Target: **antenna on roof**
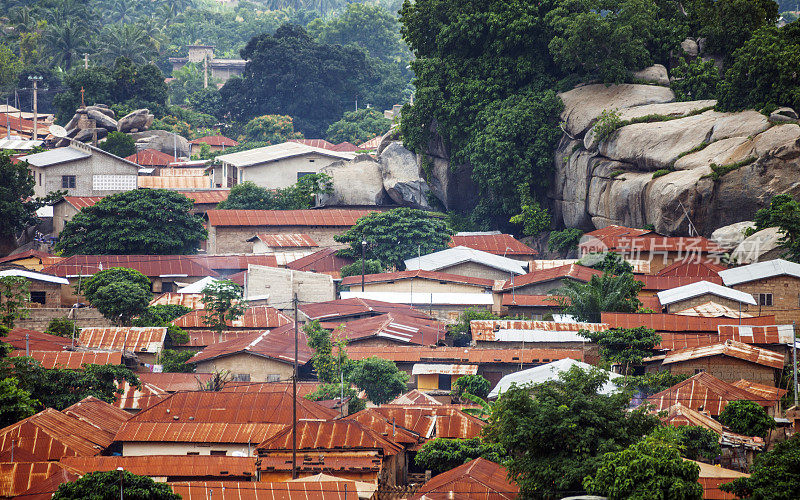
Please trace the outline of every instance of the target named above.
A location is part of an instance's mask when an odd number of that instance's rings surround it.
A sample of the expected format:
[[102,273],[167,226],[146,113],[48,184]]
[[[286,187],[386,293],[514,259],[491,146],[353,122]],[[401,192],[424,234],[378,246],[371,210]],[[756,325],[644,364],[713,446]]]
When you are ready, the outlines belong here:
[[693,237],[698,235],[696,228],[692,222],[688,212],[680,200],[678,200],[679,204],[685,215],[687,219],[689,227],[688,226],[689,237]]
[[49,128],[50,134],[58,138],[66,138],[68,134],[65,128],[61,126],[57,125],[51,125]]

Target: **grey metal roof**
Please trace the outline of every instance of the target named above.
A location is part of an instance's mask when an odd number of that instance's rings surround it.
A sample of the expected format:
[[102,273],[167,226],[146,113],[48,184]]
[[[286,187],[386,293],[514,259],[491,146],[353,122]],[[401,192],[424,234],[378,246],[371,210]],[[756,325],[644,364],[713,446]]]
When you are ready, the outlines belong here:
[[756,302],[752,295],[741,291],[730,288],[706,281],[702,281],[662,291],[657,293],[658,299],[662,305],[667,305],[700,296],[709,294],[750,305],[756,305]]
[[[560,373],[568,371],[571,367],[575,366],[588,371],[597,367],[569,358],[565,358],[560,360],[532,368],[509,374],[503,377],[487,396],[491,399],[498,397],[501,393],[506,391],[514,384],[521,387],[531,384],[535,384],[558,379]],[[606,372],[609,377],[609,381],[604,384],[598,391],[601,394],[610,394],[618,389],[613,380],[623,376],[618,374],[610,372]]]
[[42,145],[44,141],[38,140],[7,139],[2,139],[0,142],[0,149],[7,150],[29,150]]
[[521,275],[526,273],[527,264],[520,261],[462,246],[458,246],[426,255],[405,260],[406,270],[421,270],[436,271],[466,262],[473,262],[514,274]]
[[339,159],[349,160],[354,158],[356,155],[352,153],[339,152],[318,148],[295,142],[285,142],[280,144],[217,156],[217,159],[223,163],[237,167],[248,167],[264,163],[307,154],[317,154]]
[[32,165],[38,167],[45,167],[77,160],[88,158],[91,156],[91,152],[68,146],[21,157],[20,160],[26,161]]
[[725,270],[718,272],[726,286],[731,286],[742,283],[783,275],[787,275],[800,278],[800,264],[780,259],[777,259],[768,261],[755,263],[743,266]]

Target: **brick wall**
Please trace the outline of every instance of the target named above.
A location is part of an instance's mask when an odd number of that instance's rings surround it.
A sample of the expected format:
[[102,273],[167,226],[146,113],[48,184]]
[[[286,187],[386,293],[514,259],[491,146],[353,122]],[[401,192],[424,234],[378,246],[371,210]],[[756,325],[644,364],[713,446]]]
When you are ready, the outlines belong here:
[[253,252],[253,243],[245,241],[258,233],[269,234],[286,234],[301,233],[309,235],[320,247],[325,248],[329,247],[339,249],[348,246],[334,241],[333,237],[347,231],[350,226],[331,226],[327,227],[319,226],[211,226],[209,229],[208,254],[249,253]]
[[250,374],[250,382],[266,382],[269,375],[278,375],[281,380],[289,380],[293,373],[293,368],[291,364],[283,363],[270,359],[242,353],[198,363],[196,371],[199,373],[214,373],[215,371],[228,370],[232,375],[243,374]]
[[268,305],[283,310],[292,309],[293,294],[296,293],[300,303],[314,303],[335,300],[335,287],[330,275],[263,266],[251,265],[249,269],[247,297],[268,295]]
[[464,276],[497,280],[508,280],[512,277],[510,273],[476,263],[470,262],[466,262],[438,270],[442,272]]
[[710,301],[730,308],[734,311],[740,311],[743,313],[753,314],[751,310],[754,306],[738,302],[711,294],[704,294],[704,295],[690,299],[673,303],[667,306],[667,313],[673,313],[701,305]]
[[[15,326],[20,328],[43,331],[51,319],[68,317],[71,309],[65,308],[34,308],[30,310],[29,317],[15,322]],[[80,308],[73,312],[71,319],[74,319],[78,328],[93,327],[108,327],[113,325],[94,308]]]
[[647,367],[648,372],[667,370],[674,374],[687,374],[693,377],[700,369],[724,381],[731,383],[744,379],[753,382],[772,386],[776,386],[776,369],[739,359],[726,356],[718,355],[665,365],[651,365]]
[[762,306],[752,306],[750,312],[757,315],[775,315],[778,324],[790,324],[794,321],[800,322],[800,279],[789,276],[778,276],[771,278],[758,280],[733,286],[732,288],[752,294],[758,303],[759,294],[768,293],[773,294],[773,303],[772,307]]

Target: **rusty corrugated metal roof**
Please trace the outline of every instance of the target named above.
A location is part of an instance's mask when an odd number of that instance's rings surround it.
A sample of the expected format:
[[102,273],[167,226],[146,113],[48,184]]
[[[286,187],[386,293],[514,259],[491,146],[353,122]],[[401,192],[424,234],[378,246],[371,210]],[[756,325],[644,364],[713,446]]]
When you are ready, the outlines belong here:
[[636,275],[635,279],[643,283],[643,290],[652,290],[663,291],[703,281],[708,281],[715,284],[722,285],[722,279],[718,276],[665,276],[643,275]]
[[554,295],[527,295],[521,294],[503,293],[501,300],[501,305],[506,306],[531,307],[543,307],[556,308],[560,307],[558,300],[561,299],[568,301],[570,300],[568,298]]
[[358,316],[377,315],[392,312],[399,312],[425,318],[431,318],[429,315],[408,305],[392,303],[368,299],[350,298],[310,304],[301,304],[298,309],[310,319],[330,322]]
[[709,301],[702,304],[689,308],[674,312],[674,314],[703,317],[724,317],[728,318],[749,317],[753,317],[753,315],[738,311],[728,306],[713,301]]
[[20,350],[24,352],[26,349],[26,334],[27,340],[30,350],[35,351],[61,351],[71,345],[71,339],[63,337],[48,334],[34,330],[15,328],[10,331],[6,337],[2,338],[2,341],[11,344],[14,350]]
[[766,385],[753,382],[743,379],[731,384],[739,388],[760,396],[765,399],[777,402],[787,393],[787,390],[776,387]]
[[378,357],[398,362],[412,363],[423,361],[437,362],[448,361],[455,363],[491,364],[496,363],[520,363],[520,355],[523,363],[545,363],[566,358],[581,360],[582,351],[575,349],[501,349],[462,347],[417,347],[413,346],[381,347],[367,347],[351,346],[347,348],[349,358],[356,360],[372,357]]
[[[477,286],[490,289],[494,286],[494,280],[463,276],[435,271],[416,270],[393,272],[364,275],[364,283],[378,283],[417,278],[445,283],[457,283]],[[346,276],[342,281],[342,286],[356,286],[361,283],[362,275]]]
[[744,445],[755,448],[763,448],[763,442],[759,443],[750,437],[734,433],[728,428],[723,425],[706,414],[692,409],[685,406],[680,403],[676,403],[667,409],[667,414],[659,419],[665,424],[677,427],[684,426],[694,426],[703,427],[717,434],[727,442]]
[[301,233],[287,233],[271,234],[259,233],[254,237],[260,240],[269,247],[278,248],[297,248],[316,247],[320,246],[307,234]]
[[494,341],[498,332],[505,330],[525,330],[549,332],[577,332],[581,330],[586,330],[594,332],[604,331],[609,328],[609,324],[601,323],[585,323],[527,320],[472,320],[470,326],[473,340],[480,341]]
[[162,373],[142,372],[137,374],[141,383],[150,383],[168,392],[199,390],[201,385],[206,383],[214,375],[210,373]]
[[692,277],[719,277],[719,272],[727,268],[711,260],[705,259],[697,259],[687,258],[673,263],[655,274],[658,276]]
[[81,329],[77,344],[83,347],[94,349],[155,353],[160,352],[163,347],[167,329],[166,327],[91,327]]
[[223,254],[219,255],[191,255],[186,257],[205,267],[219,272],[246,271],[250,265],[258,265],[272,267],[277,267],[277,261],[275,255],[236,254],[226,255]]
[[63,459],[61,463],[85,473],[96,471],[115,471],[120,466],[126,471],[139,475],[165,477],[172,478],[189,477],[198,478],[251,477],[255,477],[255,457],[219,456],[209,456],[205,455],[197,456],[152,455],[148,456],[108,456],[86,457],[72,457]]
[[455,498],[475,500],[494,499],[515,499],[519,493],[519,486],[507,480],[509,473],[505,467],[482,458],[478,458],[460,466],[431,478],[412,498],[417,499],[445,500],[452,498],[453,492],[458,492]]
[[[69,369],[82,369],[84,364],[95,364],[102,365],[109,364],[118,365],[122,364],[122,357],[121,352],[97,352],[75,351],[31,351],[30,356],[41,364],[43,368],[50,369],[56,368]],[[11,356],[25,356],[25,350],[12,351]]]
[[427,345],[433,345],[445,337],[446,327],[443,323],[437,321],[394,312],[351,321],[343,324],[343,328],[334,330],[334,335],[338,338],[346,339],[348,343],[373,337],[377,337],[404,344]]
[[[306,452],[318,450],[381,450],[385,456],[394,455],[403,451],[402,446],[388,439],[384,438],[372,429],[354,420],[299,420],[297,424],[297,449]],[[289,425],[282,431],[260,443],[257,448],[259,455],[268,455],[270,452],[292,450],[292,426]]]
[[425,405],[421,406],[397,406],[384,405],[371,409],[386,419],[418,435],[424,439],[436,438],[469,439],[479,436],[486,422],[463,412],[460,408],[448,405],[436,406]]
[[[243,315],[237,319],[226,323],[228,328],[261,329],[271,329],[289,324],[293,321],[284,314],[276,309],[269,306],[252,306],[245,309]],[[174,320],[173,324],[182,328],[186,328],[195,329],[199,328],[208,329],[209,325],[204,320],[207,314],[206,310],[197,310],[189,313]]]
[[45,258],[50,258],[54,257],[53,255],[43,252],[36,250],[28,250],[28,251],[7,255],[7,256],[0,258],[0,263],[14,262],[20,260],[31,258],[37,259],[41,262]]
[[412,389],[412,390],[399,396],[386,404],[395,405],[426,405],[441,406],[442,403],[430,396],[416,389]]
[[193,201],[196,204],[217,204],[228,199],[230,189],[206,189],[204,190],[177,190],[182,194]]
[[195,310],[200,309],[204,309],[204,303],[201,302],[202,294],[196,293],[182,293],[166,292],[168,293],[163,293],[152,300],[149,305],[180,305]]
[[[250,334],[232,340],[210,344],[188,361],[198,363],[236,354],[246,354],[270,358],[285,363],[293,364],[294,360],[294,328],[293,324]],[[306,334],[302,329],[298,327],[298,363],[304,365],[311,359],[313,352],[308,346]]]
[[126,442],[193,443],[227,443],[238,444],[255,443],[282,430],[286,425],[282,423],[240,423],[206,422],[130,422],[121,428],[115,437],[115,441]]
[[41,481],[36,481],[32,487],[19,494],[19,498],[26,500],[50,500],[60,486],[62,484],[75,481],[80,477],[78,473],[61,464],[62,468],[47,478]]
[[[24,462],[15,462],[11,463],[0,463],[0,497],[7,498],[16,497],[53,476],[63,472],[67,473],[71,479],[78,477],[70,468],[61,463],[50,461]],[[26,496],[20,498],[28,498],[27,494]]]
[[393,442],[408,445],[414,445],[422,441],[421,436],[385,418],[383,415],[371,408],[368,408],[346,417],[349,420],[354,420],[368,427],[387,439]]
[[766,408],[776,403],[760,396],[718,379],[709,373],[701,372],[692,377],[647,398],[647,401],[655,406],[655,410],[664,410],[677,403],[697,411],[703,411],[713,416],[719,415],[722,410],[730,401],[741,400],[751,400]]
[[725,340],[729,339],[752,344],[791,344],[793,341],[793,325],[777,325],[757,326],[729,324],[718,326],[718,337]]
[[199,481],[197,482],[174,482],[169,484],[173,491],[185,500],[207,500],[212,497],[211,491],[213,490],[213,498],[221,500],[358,500],[358,496],[356,484],[350,481],[324,482],[263,482]]
[[216,272],[197,263],[191,256],[173,255],[73,255],[43,269],[42,272],[64,277],[90,276],[99,271],[101,264],[103,269],[108,269],[112,267],[122,267],[134,269],[149,277],[173,276],[202,277],[210,276],[215,277],[219,276]]
[[113,440],[114,436],[122,425],[125,422],[132,416],[127,412],[101,400],[93,396],[89,396],[78,402],[62,410],[62,413],[80,420],[94,426],[107,435],[109,440]]
[[237,339],[257,333],[264,333],[263,329],[254,329],[250,330],[225,330],[220,333],[212,330],[192,330],[188,332],[189,342],[181,346],[186,347],[204,347],[221,342],[225,342]]
[[[718,326],[738,323],[739,319],[733,320],[729,318],[715,318],[697,317],[673,314],[660,314],[612,313],[602,312],[601,321],[608,324],[612,328],[634,328],[642,326],[653,329],[659,332],[717,332]],[[758,316],[751,318],[742,318],[740,322],[744,325],[775,325],[775,316]]]
[[537,283],[569,278],[578,281],[587,282],[591,280],[592,276],[602,276],[603,272],[578,264],[568,264],[570,265],[561,266],[543,270],[539,270],[516,277],[512,280],[506,280],[500,290],[509,290]]
[[120,392],[115,394],[115,401],[114,406],[121,409],[129,411],[137,411],[148,407],[167,397],[167,392],[151,383],[142,382],[140,388],[131,385],[126,381],[119,384],[118,388]]
[[662,361],[662,365],[685,362],[700,358],[720,355],[727,356],[762,365],[777,369],[783,369],[785,355],[743,343],[731,340],[728,340],[723,343],[674,351],[669,352]]
[[449,247],[463,246],[493,254],[506,256],[513,255],[535,255],[539,252],[517,240],[511,234],[467,234],[467,235],[455,234],[449,243]]
[[313,253],[290,262],[285,265],[289,269],[330,274],[337,278],[339,277],[339,270],[345,265],[352,263],[354,259],[339,257],[336,250],[329,248],[325,248]]
[[152,148],[148,148],[137,152],[124,158],[125,159],[138,165],[146,167],[153,167],[166,166],[175,161],[175,157]]
[[376,210],[366,209],[320,209],[312,210],[209,210],[207,214],[210,226],[315,226],[338,227],[350,227],[360,218],[376,212]]
[[100,453],[112,443],[105,433],[99,432],[96,426],[53,409],[48,408],[34,415],[0,430],[0,453],[9,454],[13,443],[15,453],[25,454],[33,461],[39,461],[58,460],[66,456],[92,456]]
[[[297,469],[302,472],[334,474],[345,472],[379,472],[382,467],[382,461],[380,457],[363,452],[341,452],[334,454],[307,453],[297,459]],[[266,472],[291,472],[292,468],[291,453],[271,453],[270,456],[259,457],[261,463],[259,470]]]
[[228,147],[233,147],[239,144],[237,141],[221,135],[214,135],[212,136],[206,136],[190,141],[191,144],[206,144],[210,146],[221,147],[223,146]]

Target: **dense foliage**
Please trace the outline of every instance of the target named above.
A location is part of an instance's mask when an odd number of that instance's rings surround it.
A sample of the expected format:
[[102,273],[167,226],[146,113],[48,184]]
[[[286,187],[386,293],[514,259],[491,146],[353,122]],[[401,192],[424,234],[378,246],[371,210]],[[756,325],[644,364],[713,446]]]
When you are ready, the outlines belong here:
[[447,335],[453,340],[453,345],[462,347],[470,345],[472,338],[470,326],[472,320],[487,320],[502,319],[499,315],[493,313],[487,309],[469,307],[462,312],[457,322],[448,326],[448,330]]
[[54,249],[66,256],[77,254],[99,255],[120,254],[168,255],[197,253],[199,241],[208,237],[200,217],[192,214],[193,202],[178,192],[158,189],[139,189],[107,196],[93,206],[85,208],[66,223]]
[[772,227],[778,227],[783,235],[779,243],[786,251],[784,257],[796,262],[800,262],[800,203],[789,194],[781,194],[773,197],[768,206],[757,211],[754,220],[756,226],[747,233],[748,235],[760,230]]
[[408,374],[398,369],[394,362],[376,357],[372,357],[360,361],[352,368],[349,378],[354,385],[365,392],[369,400],[378,405],[388,402],[402,393],[407,389]]
[[756,402],[745,400],[737,400],[728,403],[719,415],[718,420],[735,432],[747,436],[756,436],[765,438],[770,430],[776,428],[775,420],[769,416],[766,410]]
[[70,338],[77,335],[78,330],[74,321],[65,316],[61,318],[55,318],[49,321],[44,333],[52,335]]
[[347,355],[345,348],[345,341],[340,339],[334,339],[330,331],[321,327],[317,319],[306,324],[303,328],[307,338],[308,345],[314,352],[311,361],[313,367],[316,372],[318,380],[323,383],[332,383],[339,382],[348,362]]
[[364,274],[377,274],[383,272],[384,269],[380,261],[372,259],[365,259],[364,261],[358,259],[350,264],[344,265],[340,270],[340,276],[343,278],[348,276],[352,276]]
[[340,398],[349,399],[347,403],[348,407],[348,415],[358,412],[366,407],[366,400],[358,398],[358,391],[350,386],[349,382],[345,382],[344,387],[339,383],[321,383],[316,390],[306,395],[305,398],[314,401],[322,401],[339,400]]
[[116,131],[112,131],[100,146],[103,150],[122,158],[125,158],[136,153],[137,152],[134,139],[130,135]]
[[253,142],[263,142],[270,145],[282,143],[294,139],[301,139],[303,135],[294,131],[293,121],[291,116],[274,115],[268,115],[258,116],[245,123],[244,130],[247,140]]
[[349,229],[344,234],[334,236],[335,241],[349,244],[350,248],[340,251],[341,256],[356,258],[362,255],[362,242],[366,242],[365,258],[378,260],[384,268],[394,267],[404,269],[406,259],[446,249],[454,232],[442,218],[425,211],[408,208],[397,208],[384,212],[375,212],[361,218]]
[[231,188],[228,198],[218,204],[217,209],[274,210],[285,210],[306,209],[314,206],[317,195],[332,192],[333,186],[331,177],[323,173],[303,175],[293,186],[272,190],[261,187],[250,181],[245,181]]
[[183,350],[179,351],[171,349],[163,349],[158,360],[162,366],[163,372],[172,373],[194,373],[196,367],[194,363],[188,363],[187,361],[195,355],[199,351],[189,350]]
[[458,378],[453,385],[454,385],[453,393],[456,398],[459,398],[467,394],[471,394],[480,398],[486,398],[491,388],[490,381],[480,375],[475,374],[473,375],[465,375]]
[[607,381],[607,376],[599,371],[586,372],[574,367],[561,375],[559,380],[542,383],[526,389],[511,387],[496,403],[484,434],[487,441],[501,444],[510,457],[505,463],[525,495],[536,498],[559,498],[558,491],[580,491],[583,478],[595,472],[602,463],[604,454],[619,451],[634,443],[657,426],[658,420],[643,409],[628,411],[630,398],[621,392],[603,396],[597,392]]
[[228,323],[234,321],[243,315],[246,304],[243,294],[244,290],[242,286],[235,282],[230,280],[217,280],[203,287],[201,300],[204,306],[204,310],[203,323],[220,333],[225,329]]
[[150,280],[139,271],[132,269],[119,267],[102,270],[96,273],[82,285],[81,294],[105,317],[116,325],[130,325],[132,318],[139,315],[145,311],[152,297]]
[[573,315],[578,321],[595,322],[600,322],[602,312],[624,312],[631,313],[635,312],[642,306],[637,297],[644,283],[635,279],[632,274],[623,274],[617,275],[605,273],[600,276],[592,276],[589,282],[585,283],[570,280],[566,280],[563,287],[556,292],[563,298],[557,299],[563,308],[565,313]]
[[180,496],[174,493],[168,484],[155,482],[150,477],[137,475],[130,472],[113,470],[105,472],[92,472],[85,475],[73,482],[66,482],[60,485],[58,489],[51,497],[55,500],[82,500],[86,499],[99,500],[114,500],[123,498],[133,500],[180,500]]
[[16,378],[11,377],[0,379],[0,428],[4,428],[34,414],[37,406],[38,402],[31,398],[31,394],[27,391],[20,388]]
[[627,376],[632,366],[640,365],[645,357],[650,356],[655,345],[661,342],[661,336],[651,329],[643,327],[635,328],[613,328],[600,332],[584,330],[579,331],[579,335],[586,337],[599,346],[601,357],[609,363],[620,364],[624,367],[623,373]]
[[26,279],[22,277],[10,276],[0,277],[0,326],[9,329],[14,328],[16,320],[24,318],[28,316],[29,312],[27,308],[30,300],[30,282]]
[[341,119],[331,124],[328,128],[325,136],[327,140],[335,144],[343,142],[348,142],[357,146],[379,135],[386,133],[389,129],[391,125],[391,121],[383,116],[381,112],[375,108],[365,108],[356,111],[346,112]]
[[750,471],[750,477],[739,478],[730,483],[721,486],[721,490],[731,492],[742,498],[750,498],[754,500],[792,500],[800,489],[800,435],[796,434],[789,439],[776,445],[774,449],[756,457],[755,462]]
[[506,457],[505,451],[501,445],[484,441],[479,437],[470,439],[455,439],[437,438],[427,441],[419,450],[414,460],[417,465],[431,471],[433,475],[448,471],[467,462],[480,457],[500,464]]

